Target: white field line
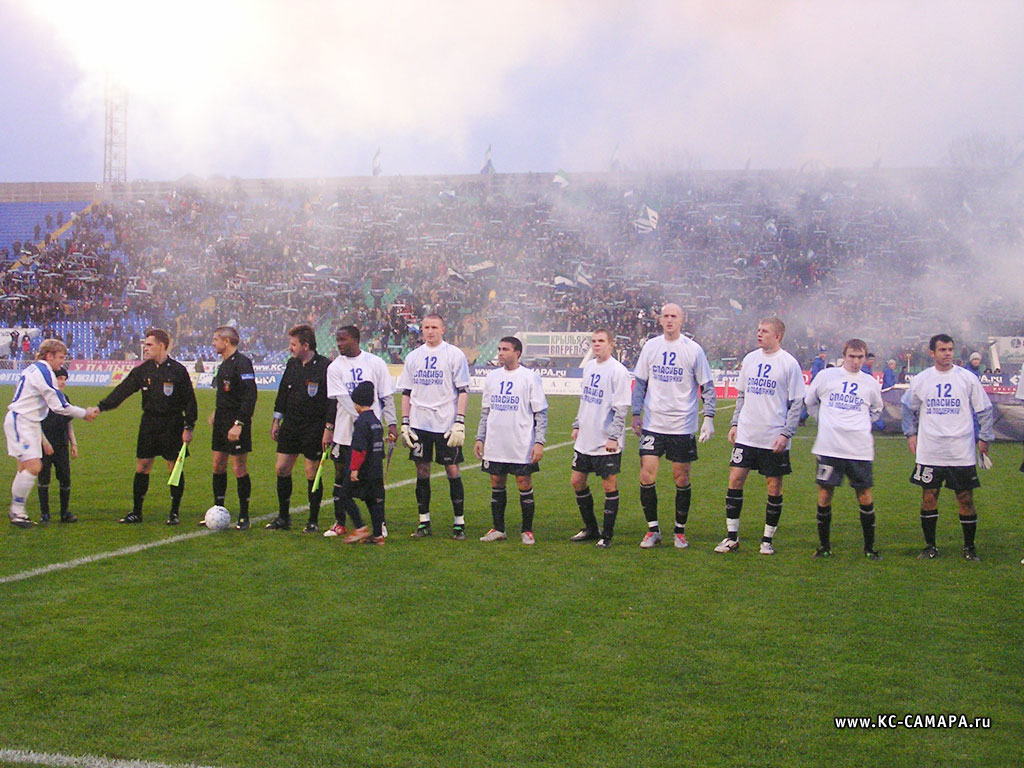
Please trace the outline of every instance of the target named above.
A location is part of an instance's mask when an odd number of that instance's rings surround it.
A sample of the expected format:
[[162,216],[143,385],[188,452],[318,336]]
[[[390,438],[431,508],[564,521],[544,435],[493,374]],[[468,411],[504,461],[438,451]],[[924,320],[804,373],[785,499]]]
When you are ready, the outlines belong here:
[[170,764],[139,760],[121,760],[89,755],[75,756],[60,754],[8,749],[0,749],[0,762],[8,762],[24,764],[72,768],[205,768],[196,764]]
[[[216,533],[203,528],[198,530],[154,541],[90,555],[19,572],[11,575],[0,577],[0,584],[12,583],[55,572],[74,568],[107,559],[134,554],[153,548],[177,543]],[[386,489],[392,489],[416,483],[414,477],[386,485]],[[275,517],[276,513],[253,517],[252,522],[257,523]],[[545,447],[549,451],[571,445],[572,440]],[[308,504],[291,508],[290,512],[301,512],[308,509]],[[469,470],[480,468],[480,462],[472,465],[464,465],[462,469]],[[445,477],[445,471],[432,473],[431,478]]]

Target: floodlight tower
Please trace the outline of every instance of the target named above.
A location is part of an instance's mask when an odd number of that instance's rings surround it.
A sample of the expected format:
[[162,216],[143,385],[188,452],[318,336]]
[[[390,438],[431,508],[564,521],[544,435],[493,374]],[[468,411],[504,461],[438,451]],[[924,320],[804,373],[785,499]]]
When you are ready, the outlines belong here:
[[104,152],[104,172],[103,179],[104,185],[124,185],[127,180],[126,168],[127,156],[127,114],[128,96],[127,89],[108,75],[105,84],[105,129]]

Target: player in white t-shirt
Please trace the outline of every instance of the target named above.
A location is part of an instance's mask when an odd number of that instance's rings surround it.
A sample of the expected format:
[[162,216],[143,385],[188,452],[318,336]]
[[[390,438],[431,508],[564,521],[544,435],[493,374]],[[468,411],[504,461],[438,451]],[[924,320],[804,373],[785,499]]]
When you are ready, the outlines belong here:
[[[658,518],[656,482],[661,455],[671,461],[676,488],[674,544],[679,549],[688,547],[685,532],[691,498],[690,463],[697,460],[697,441],[706,442],[714,433],[713,419],[715,412],[716,396],[712,375],[704,352],[700,345],[681,334],[682,310],[678,305],[669,303],[662,307],[660,321],[664,334],[645,341],[634,370],[634,385],[632,397],[633,430],[640,439],[640,498],[648,529],[640,544],[641,548],[652,548],[662,541]],[[697,436],[698,403],[703,399],[703,423]]]
[[[570,540],[576,542],[597,540],[597,547],[610,547],[619,505],[617,482],[625,438],[625,426],[631,403],[631,379],[628,370],[612,356],[613,344],[611,334],[606,328],[593,331],[591,342],[592,359],[583,367],[583,386],[577,415],[573,425],[574,453],[572,467],[571,482],[584,525]],[[603,528],[599,528],[594,511],[593,497],[588,486],[588,476],[592,471],[601,478],[604,494]]]
[[9,512],[10,522],[17,527],[28,528],[36,524],[28,518],[25,508],[26,501],[42,468],[43,449],[41,423],[50,411],[63,415],[93,421],[99,413],[97,406],[86,409],[70,404],[56,385],[54,371],[63,367],[68,350],[62,341],[46,338],[37,351],[37,360],[23,370],[4,421],[4,428],[9,455],[17,459],[17,470],[12,483],[12,501]]
[[743,500],[743,488],[750,470],[755,469],[766,478],[767,498],[764,531],[759,551],[766,556],[774,554],[773,538],[783,509],[782,483],[784,475],[792,473],[790,462],[790,438],[796,433],[803,406],[805,387],[801,367],[793,356],[781,348],[786,326],[778,316],[760,321],[757,331],[758,348],[745,356],[737,383],[738,395],[728,437],[733,444],[726,502],[727,537],[713,550],[719,553],[735,552],[739,546],[738,537],[739,521]]
[[812,451],[817,457],[816,481],[818,485],[817,524],[820,545],[813,557],[830,558],[831,505],[834,491],[847,476],[859,503],[865,555],[869,560],[879,560],[880,556],[874,547],[875,529],[875,514],[873,500],[873,471],[874,445],[872,431],[873,422],[881,415],[883,408],[880,386],[875,378],[862,370],[867,352],[867,343],[855,338],[847,341],[843,348],[843,366],[823,370],[811,382],[804,397],[805,409],[818,421],[818,432]]
[[514,337],[503,337],[498,344],[497,356],[501,367],[487,373],[483,390],[480,419],[474,450],[476,457],[482,460],[481,469],[490,475],[492,492],[491,505],[493,526],[480,540],[488,542],[505,540],[506,481],[509,473],[515,476],[519,492],[522,517],[521,542],[528,545],[534,544],[533,525],[535,506],[531,474],[538,471],[546,439],[548,403],[544,394],[540,377],[533,371],[519,364],[523,348],[520,340]]
[[918,557],[931,560],[939,555],[935,539],[938,511],[938,495],[943,483],[956,494],[964,543],[961,556],[970,562],[979,560],[975,550],[977,514],[973,501],[973,489],[980,487],[975,460],[975,415],[979,424],[978,454],[989,467],[988,445],[994,438],[992,405],[977,376],[954,364],[954,341],[947,334],[938,334],[930,338],[929,349],[934,365],[913,377],[902,399],[903,429],[916,462],[911,482],[922,487],[921,523],[926,545]]
[[407,355],[397,388],[402,392],[402,440],[410,449],[410,458],[416,465],[416,496],[420,524],[411,536],[421,538],[431,535],[430,506],[430,463],[432,458],[444,467],[448,479],[454,514],[453,539],[465,540],[464,489],[459,467],[463,460],[462,446],[465,439],[465,418],[470,380],[466,356],[461,350],[443,341],[445,326],[442,316],[431,313],[421,320],[421,333],[424,344]]
[[326,376],[327,398],[336,400],[336,410],[333,420],[324,426],[323,448],[330,448],[335,470],[335,478],[333,491],[335,524],[323,534],[327,538],[347,535],[345,526],[346,516],[350,516],[356,529],[362,528],[362,519],[351,493],[352,483],[350,478],[351,446],[353,427],[358,414],[351,399],[351,393],[360,382],[369,381],[374,385],[375,396],[372,409],[378,420],[387,425],[389,451],[398,438],[393,381],[386,362],[378,356],[360,349],[360,331],[357,326],[342,326],[335,334],[339,355],[328,367]]

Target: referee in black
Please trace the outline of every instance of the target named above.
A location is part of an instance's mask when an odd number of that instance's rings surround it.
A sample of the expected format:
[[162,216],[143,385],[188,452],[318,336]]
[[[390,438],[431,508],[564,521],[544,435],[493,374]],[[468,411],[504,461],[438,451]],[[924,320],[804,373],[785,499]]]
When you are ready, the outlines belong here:
[[[141,523],[143,502],[149,486],[149,477],[156,455],[162,456],[167,462],[169,470],[173,467],[182,445],[191,442],[197,414],[197,404],[190,376],[183,365],[168,355],[170,337],[166,331],[158,328],[146,329],[143,347],[144,362],[134,368],[116,388],[98,404],[101,412],[114,409],[135,392],[141,390],[143,411],[138,433],[136,454],[137,458],[133,486],[133,511],[118,521],[125,524]],[[167,520],[167,525],[177,525],[185,481],[183,473],[178,486],[170,486],[171,508]]]
[[304,533],[318,533],[318,516],[323,494],[323,485],[314,493],[313,484],[321,454],[325,423],[334,423],[335,404],[327,398],[326,372],[331,361],[316,352],[316,337],[314,329],[309,324],[299,324],[288,330],[290,358],[283,374],[274,406],[271,438],[277,442],[276,468],[279,515],[267,525],[268,529],[290,529],[290,501],[293,487],[292,473],[299,454],[304,455],[309,507],[309,517]]
[[237,483],[239,510],[236,530],[249,529],[249,503],[251,492],[251,482],[247,467],[247,458],[252,449],[251,423],[257,400],[257,391],[253,366],[250,359],[237,351],[240,340],[236,328],[222,325],[213,332],[213,348],[223,358],[212,382],[217,392],[215,410],[208,420],[212,426],[213,475],[212,480],[214,504],[223,506],[227,489],[227,464],[230,457]]

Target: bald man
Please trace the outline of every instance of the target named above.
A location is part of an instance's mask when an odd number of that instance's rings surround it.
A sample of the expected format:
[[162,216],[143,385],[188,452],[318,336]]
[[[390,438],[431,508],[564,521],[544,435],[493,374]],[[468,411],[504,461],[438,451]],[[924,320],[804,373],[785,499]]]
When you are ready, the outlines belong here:
[[[633,430],[640,439],[640,498],[648,529],[640,544],[640,548],[652,548],[661,543],[656,485],[661,455],[671,461],[676,488],[674,546],[682,550],[688,546],[685,531],[691,499],[690,464],[697,459],[697,442],[706,442],[714,433],[713,420],[716,404],[714,383],[704,350],[695,341],[681,334],[683,314],[679,305],[669,303],[662,308],[660,318],[663,334],[647,340],[642,349],[634,372],[635,380],[632,399]],[[698,435],[698,404],[703,399],[703,421]]]

